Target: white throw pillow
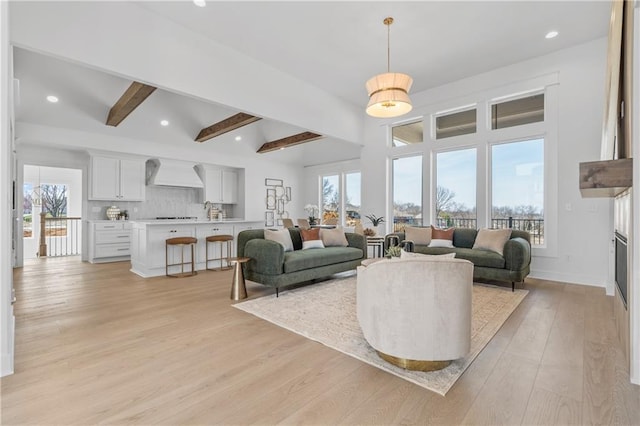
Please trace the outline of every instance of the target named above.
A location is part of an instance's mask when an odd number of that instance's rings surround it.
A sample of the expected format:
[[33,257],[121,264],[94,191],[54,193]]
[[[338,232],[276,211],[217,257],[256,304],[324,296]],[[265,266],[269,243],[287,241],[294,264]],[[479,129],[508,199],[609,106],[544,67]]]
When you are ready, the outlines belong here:
[[416,227],[405,227],[405,240],[409,240],[414,242],[414,244],[422,245],[426,245],[430,244],[432,237],[432,229],[430,226],[422,228]]
[[280,243],[283,247],[285,252],[293,251],[294,250],[292,241],[291,236],[288,229],[275,230],[265,229],[264,234],[265,239],[273,241]]
[[432,237],[429,247],[435,247],[454,248],[453,244],[453,240],[454,228],[442,229],[432,227]]
[[345,235],[343,230],[339,228],[331,229],[326,229],[322,228],[320,232],[320,236],[323,242],[325,247],[337,246],[348,247],[348,242]]
[[480,229],[476,237],[473,247],[473,249],[483,249],[493,251],[503,256],[504,246],[511,237],[512,229]]
[[413,258],[430,258],[433,260],[455,258],[457,253],[451,253],[436,255],[430,254],[426,254],[410,252],[406,252],[405,250],[401,250],[401,254],[400,259]]
[[437,247],[450,248],[454,248],[453,243],[451,240],[439,239],[432,239],[428,247]]
[[302,245],[302,249],[305,250],[310,249],[323,248],[325,247],[322,241],[323,240],[310,240],[306,241],[303,241]]

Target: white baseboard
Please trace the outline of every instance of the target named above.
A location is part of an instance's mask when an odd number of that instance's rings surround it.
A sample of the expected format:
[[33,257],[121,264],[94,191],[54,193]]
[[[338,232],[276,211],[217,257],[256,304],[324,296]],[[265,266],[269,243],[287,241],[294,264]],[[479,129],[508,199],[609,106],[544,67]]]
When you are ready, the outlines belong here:
[[597,287],[601,287],[607,289],[606,281],[604,278],[598,279],[590,275],[571,274],[561,273],[554,271],[531,270],[529,277],[533,278],[581,285]]
[[11,323],[8,328],[11,332],[8,338],[8,349],[12,352],[3,353],[1,354],[0,361],[1,368],[0,369],[0,378],[14,373],[14,360],[13,351],[14,347],[15,325],[15,317],[11,315],[10,320]]

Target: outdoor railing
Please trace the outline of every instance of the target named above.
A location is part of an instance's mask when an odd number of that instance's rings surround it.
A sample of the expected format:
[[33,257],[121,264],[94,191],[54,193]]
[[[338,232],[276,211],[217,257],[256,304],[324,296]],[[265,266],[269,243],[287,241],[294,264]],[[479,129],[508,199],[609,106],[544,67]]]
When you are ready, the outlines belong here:
[[43,257],[47,256],[51,257],[76,255],[80,254],[81,244],[81,217],[46,217],[46,213],[41,213],[40,218],[40,229],[39,256]]
[[492,219],[492,228],[510,228],[529,232],[531,236],[531,245],[542,245],[544,242],[544,219],[529,219],[508,217],[508,218]]
[[[510,218],[497,218],[491,220],[491,228],[500,228],[498,229],[508,228],[530,232],[532,245],[542,245],[544,242],[544,219],[529,219],[508,217]],[[443,228],[447,227],[468,228],[477,229],[477,220],[474,218],[462,218],[450,217],[448,218],[438,218],[437,222],[437,226]],[[405,226],[422,226],[422,219],[418,219],[407,217],[394,217],[393,228],[393,232],[400,232],[404,230]]]

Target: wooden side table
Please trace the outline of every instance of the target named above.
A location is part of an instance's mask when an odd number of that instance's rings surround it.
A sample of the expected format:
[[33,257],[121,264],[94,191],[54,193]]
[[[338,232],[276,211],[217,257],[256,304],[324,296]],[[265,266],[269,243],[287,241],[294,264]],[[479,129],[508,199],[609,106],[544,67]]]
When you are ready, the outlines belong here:
[[247,293],[246,288],[245,281],[242,268],[242,264],[247,262],[251,260],[251,258],[245,257],[233,257],[228,259],[228,262],[233,265],[234,269],[233,277],[232,281],[231,294],[230,296],[231,300],[241,300],[247,298]]

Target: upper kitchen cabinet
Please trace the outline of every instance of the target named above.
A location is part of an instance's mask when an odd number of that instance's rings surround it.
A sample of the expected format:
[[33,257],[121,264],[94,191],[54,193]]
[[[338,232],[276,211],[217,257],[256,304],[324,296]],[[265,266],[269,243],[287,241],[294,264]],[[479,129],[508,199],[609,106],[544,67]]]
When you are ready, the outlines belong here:
[[145,197],[145,159],[131,159],[103,156],[91,156],[90,171],[90,183],[89,200],[96,200],[125,201],[144,201]]
[[200,170],[201,176],[204,183],[203,200],[204,202],[208,201],[213,203],[228,204],[234,204],[238,203],[238,171],[227,169],[222,169],[206,165],[201,165]]

